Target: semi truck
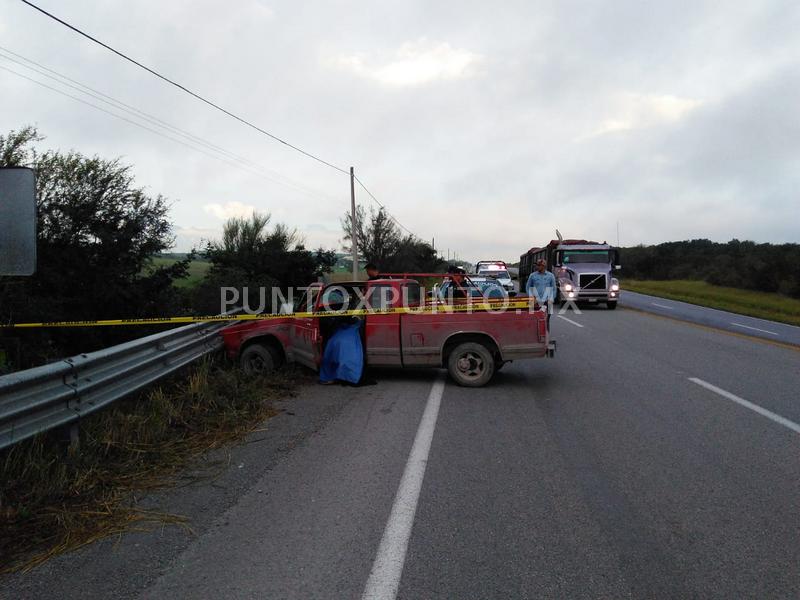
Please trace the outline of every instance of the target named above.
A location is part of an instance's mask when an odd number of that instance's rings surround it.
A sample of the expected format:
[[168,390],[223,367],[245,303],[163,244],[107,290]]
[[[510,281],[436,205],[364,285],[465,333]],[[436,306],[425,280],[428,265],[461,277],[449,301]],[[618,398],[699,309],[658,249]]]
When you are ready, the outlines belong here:
[[621,268],[618,249],[608,244],[582,239],[564,239],[557,230],[558,239],[552,240],[544,246],[532,248],[520,257],[519,278],[521,290],[539,259],[546,260],[546,268],[554,274],[557,283],[556,302],[576,301],[575,302],[605,303],[608,309],[615,309],[620,295],[620,283],[612,274]]

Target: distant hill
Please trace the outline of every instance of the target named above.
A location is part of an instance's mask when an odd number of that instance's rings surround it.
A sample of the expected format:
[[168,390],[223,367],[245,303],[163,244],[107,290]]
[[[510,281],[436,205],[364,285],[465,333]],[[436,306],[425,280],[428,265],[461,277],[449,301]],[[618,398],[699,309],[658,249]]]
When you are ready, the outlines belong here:
[[717,243],[703,238],[648,246],[643,245],[621,249],[622,274],[626,278],[645,280],[702,280],[714,285],[768,292],[776,292],[795,298],[800,298],[800,244],[793,243],[781,244],[757,243],[749,241],[732,240],[726,243]]

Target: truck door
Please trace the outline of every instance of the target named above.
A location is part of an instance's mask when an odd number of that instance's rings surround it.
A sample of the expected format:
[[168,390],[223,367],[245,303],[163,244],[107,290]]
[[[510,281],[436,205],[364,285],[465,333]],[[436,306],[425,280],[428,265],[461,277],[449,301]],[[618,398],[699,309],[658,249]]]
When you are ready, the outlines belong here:
[[[401,316],[401,340],[402,360],[404,366],[423,365],[438,365],[441,361],[441,334],[437,325],[439,317],[425,312],[419,313],[412,312]],[[404,284],[409,307],[421,307],[423,303],[420,285],[416,282],[409,282]]]
[[[402,366],[400,338],[400,313],[393,313],[384,315],[367,315],[365,331],[366,357],[366,365]],[[379,283],[370,286],[367,295],[369,305],[372,309],[379,310],[402,305],[399,285],[390,283]]]
[[[321,341],[319,321],[319,317],[295,317],[290,328],[289,334],[292,356],[295,361],[308,367],[317,370],[321,360]],[[310,306],[315,310],[321,288],[315,287],[308,290],[301,298],[295,308],[296,312],[307,312]]]

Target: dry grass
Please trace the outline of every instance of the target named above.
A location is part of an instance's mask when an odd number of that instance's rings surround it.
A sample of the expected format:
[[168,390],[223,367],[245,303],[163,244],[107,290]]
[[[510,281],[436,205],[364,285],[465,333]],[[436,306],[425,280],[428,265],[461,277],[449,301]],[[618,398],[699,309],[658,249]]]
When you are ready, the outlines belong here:
[[82,421],[79,447],[67,449],[53,436],[44,435],[17,445],[0,453],[0,573],[30,569],[60,553],[76,549],[100,539],[128,531],[166,525],[189,526],[185,517],[139,508],[136,504],[136,493],[170,485],[199,455],[242,439],[275,413],[270,400],[291,396],[296,378],[293,372],[287,371],[269,378],[246,377],[237,369],[203,361],[183,376]]

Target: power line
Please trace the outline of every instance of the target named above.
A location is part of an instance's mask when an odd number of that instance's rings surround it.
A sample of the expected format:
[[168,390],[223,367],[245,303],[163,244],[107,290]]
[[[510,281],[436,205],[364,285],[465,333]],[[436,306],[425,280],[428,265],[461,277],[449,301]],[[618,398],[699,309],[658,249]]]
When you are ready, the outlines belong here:
[[[202,138],[169,123],[155,116],[123,102],[117,99],[24,56],[0,45],[0,57],[12,62],[36,73],[98,100],[114,108],[151,123],[157,127],[166,129],[210,149],[260,169],[264,167]],[[25,61],[25,63],[3,54],[4,52]],[[31,67],[30,64],[35,65],[47,72]],[[279,174],[266,168],[275,175]]]
[[[324,195],[297,185],[289,181],[280,181],[259,172],[263,167],[248,159],[227,150],[207,140],[171,124],[134,106],[130,105],[46,66],[0,45],[0,58],[7,60],[48,78],[137,118],[140,118],[159,129],[163,129],[180,136],[193,143],[199,144],[213,152],[223,155],[224,159],[200,150],[192,145],[163,134],[90,103],[7,68],[0,67],[9,72],[103,112],[173,141],[200,152],[207,156],[241,168],[246,171],[263,177],[268,180],[320,198],[330,199]],[[373,201],[377,203],[396,224],[410,235],[418,237],[406,227],[393,215],[387,209],[357,176],[353,177]],[[16,57],[39,68],[35,68],[10,56]],[[232,161],[239,161],[251,168],[246,168]],[[279,177],[283,176],[270,170],[270,172]]]
[[[333,199],[323,194],[299,185],[280,174],[191,133],[173,125],[137,108],[116,99],[10,50],[0,46],[0,58],[10,61],[88,96],[135,117],[139,118],[160,129],[164,129],[188,140],[189,144],[144,126],[76,97],[12,70],[3,67],[4,70],[96,109],[134,125],[188,147],[205,155],[235,166],[273,182],[296,190],[309,195],[328,200]],[[4,52],[20,58],[56,75],[55,77],[3,54]],[[198,144],[215,153],[221,154],[224,158],[210,154],[197,148],[193,144]],[[77,85],[60,81],[57,77],[64,79]]]
[[[124,53],[105,43],[33,3],[28,0],[20,0],[25,4],[87,39],[99,45],[127,61],[157,77],[167,83],[247,126],[292,149],[316,161],[344,174],[349,175],[349,171],[335,165],[267,131],[244,118],[239,116],[177,82],[134,59]],[[39,82],[14,72],[9,69],[4,69],[50,89],[89,105],[97,109],[154,132],[179,143],[186,144],[142,125],[110,112]],[[385,207],[366,187],[361,180],[355,177],[361,187],[397,224],[401,228],[411,235],[417,237],[389,212]],[[139,113],[138,109],[133,109]]]
[[[224,157],[210,153],[192,144],[152,128],[148,126],[113,112],[73,95],[8,68],[0,65],[0,69],[6,71],[31,82],[81,103],[104,113],[159,136],[172,141],[214,159],[219,160],[227,164],[241,169],[255,175],[278,184],[290,185],[274,179],[246,165],[238,163]],[[314,192],[298,188],[299,190],[316,195]]]
[[358,177],[354,175],[355,180],[368,195],[372,200],[376,202],[397,225],[408,233],[414,237],[418,237],[407,228],[395,217],[391,214],[388,210],[370,191]]
[[27,0],[20,0],[25,4],[93,42],[105,48],[122,58],[157,77],[184,92],[255,130],[288,147],[310,158],[342,173],[349,175],[349,171],[339,167],[303,149],[288,142],[230,111],[149,67],[143,64],[67,22]]
[[[60,84],[69,87],[119,109],[151,122],[155,125],[162,126],[213,149],[235,157],[235,155],[216,145],[164,121],[154,116],[78,81],[7,48],[0,46],[0,56],[25,68],[56,81]],[[47,72],[29,66],[34,65]],[[3,53],[11,55],[5,57]]]
[[175,138],[137,122],[112,112],[85,100],[79,97],[75,96],[8,68],[0,65],[0,69],[4,70],[38,85],[67,97],[133,125],[165,138],[213,158],[221,160],[226,160],[208,153],[179,139]]

